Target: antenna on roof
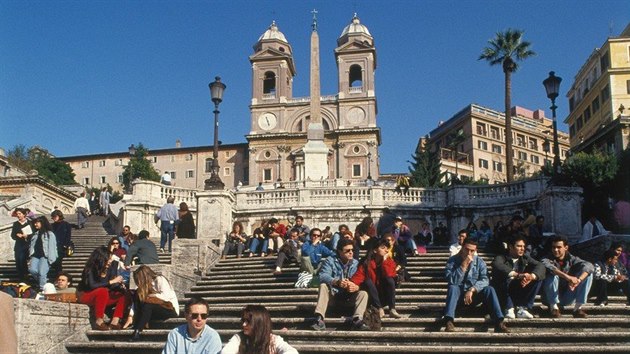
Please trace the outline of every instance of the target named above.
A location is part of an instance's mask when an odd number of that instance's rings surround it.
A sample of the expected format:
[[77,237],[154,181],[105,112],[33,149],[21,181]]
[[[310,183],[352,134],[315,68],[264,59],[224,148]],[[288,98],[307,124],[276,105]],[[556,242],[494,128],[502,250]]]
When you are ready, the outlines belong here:
[[612,19],[610,22],[609,20],[609,35],[607,36],[612,37],[613,35],[613,31],[614,23]]

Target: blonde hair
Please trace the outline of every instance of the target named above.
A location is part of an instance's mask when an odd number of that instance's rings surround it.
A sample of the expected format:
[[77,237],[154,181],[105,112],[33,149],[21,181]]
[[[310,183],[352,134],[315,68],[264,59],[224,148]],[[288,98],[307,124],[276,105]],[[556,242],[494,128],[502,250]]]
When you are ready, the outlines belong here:
[[141,302],[145,302],[145,299],[149,297],[149,295],[155,293],[155,291],[153,288],[153,281],[157,278],[158,274],[153,271],[152,269],[145,265],[141,265],[139,268],[134,271],[133,276],[135,282],[137,286],[137,293],[138,297]]

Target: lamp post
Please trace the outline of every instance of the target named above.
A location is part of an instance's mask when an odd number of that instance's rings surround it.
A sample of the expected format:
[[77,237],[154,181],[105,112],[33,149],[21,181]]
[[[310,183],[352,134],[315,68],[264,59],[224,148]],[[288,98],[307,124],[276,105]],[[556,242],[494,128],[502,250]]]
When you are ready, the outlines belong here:
[[210,178],[205,181],[205,190],[222,189],[225,187],[219,176],[218,147],[219,142],[218,140],[219,118],[219,105],[222,101],[223,93],[226,87],[226,85],[222,83],[220,77],[216,76],[214,82],[210,83],[209,86],[212,101],[215,105],[214,114],[214,133],[213,154],[212,169]]
[[548,165],[547,160],[548,162],[548,154],[550,150],[550,143],[547,137],[545,137],[543,144],[543,150],[545,153],[545,158],[544,165],[546,166]]
[[543,84],[546,90],[547,96],[551,101],[553,105],[549,108],[552,110],[553,128],[553,142],[554,144],[553,149],[554,157],[553,166],[554,176],[560,172],[560,161],[559,150],[558,137],[557,126],[556,111],[557,107],[555,104],[555,100],[558,96],[559,91],[559,87],[562,80],[560,77],[555,76],[555,72],[551,71],[548,78],[543,81]]
[[128,149],[130,157],[129,164],[129,183],[127,189],[130,194],[133,194],[133,188],[132,184],[133,178],[133,167],[132,160],[136,153],[136,149],[133,143]]
[[368,161],[367,160],[368,173],[367,178],[368,180],[372,180],[371,171],[371,163],[372,153],[370,152],[369,151],[367,155]]

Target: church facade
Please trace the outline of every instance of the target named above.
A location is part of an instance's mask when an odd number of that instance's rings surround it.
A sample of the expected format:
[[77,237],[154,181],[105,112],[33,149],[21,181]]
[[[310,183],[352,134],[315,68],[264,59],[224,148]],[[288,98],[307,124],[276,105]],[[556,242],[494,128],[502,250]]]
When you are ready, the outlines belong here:
[[[307,142],[307,130],[311,121],[311,97],[293,97],[292,90],[296,69],[290,44],[274,22],[260,37],[254,46],[254,53],[249,57],[252,69],[252,95],[250,107],[250,133],[246,135],[247,143],[229,144],[220,145],[219,164],[221,168],[219,175],[227,188],[232,188],[241,183],[245,185],[270,184],[279,181],[299,181],[307,179],[304,149]],[[323,126],[327,165],[322,176],[331,179],[365,180],[369,177],[375,180],[379,178],[379,147],[381,143],[380,129],[377,125],[377,104],[375,90],[376,51],[373,38],[368,30],[355,15],[339,36],[334,54],[337,63],[338,77],[338,92],[327,95],[314,94],[311,88],[311,96],[319,96],[318,118]],[[213,146],[182,147],[178,142],[175,148],[159,149],[150,149],[148,156],[160,173],[169,172],[172,176],[174,185],[179,187],[203,189],[203,182],[209,177]],[[87,187],[102,187],[110,185],[116,190],[122,190],[122,173],[129,157],[126,152],[70,156],[61,159],[72,167],[76,175],[76,182]],[[319,75],[318,64],[310,73]]]
[[[311,100],[313,89],[310,97],[293,97],[292,90],[296,70],[291,45],[274,22],[260,37],[254,46],[254,53],[249,57],[252,67],[251,132],[246,136],[249,147],[249,183],[262,182],[304,180],[307,175],[304,152],[304,147],[307,142],[307,130],[311,120]],[[375,90],[376,51],[373,38],[368,30],[355,15],[337,40],[337,46],[334,52],[338,73],[338,92],[332,95],[320,95],[319,118],[324,129],[324,143],[328,149],[327,160],[327,178],[359,179],[377,179],[379,175],[379,155],[378,148],[381,142],[380,129],[377,125],[377,104]],[[311,79],[315,70],[320,70],[311,66]]]

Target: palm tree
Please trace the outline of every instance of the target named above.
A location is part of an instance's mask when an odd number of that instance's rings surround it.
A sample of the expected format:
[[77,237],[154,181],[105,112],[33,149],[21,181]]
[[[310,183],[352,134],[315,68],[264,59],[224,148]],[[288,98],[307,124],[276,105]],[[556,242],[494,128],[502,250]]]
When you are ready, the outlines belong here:
[[518,66],[517,61],[521,61],[537,54],[530,49],[531,43],[523,40],[523,30],[508,29],[504,32],[498,32],[495,37],[488,41],[489,46],[484,48],[478,60],[486,59],[491,66],[501,64],[505,75],[505,130],[507,183],[512,182],[514,173],[513,168],[513,160],[512,153],[513,149],[512,140],[511,117],[511,74],[517,70]]
[[455,161],[455,180],[459,180],[458,173],[458,146],[466,140],[466,136],[461,128],[456,131],[451,133],[448,138],[449,140],[447,147],[451,150],[451,154],[453,154]]

